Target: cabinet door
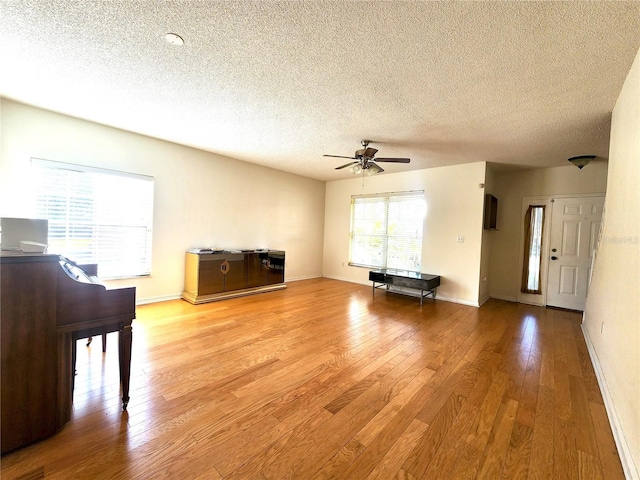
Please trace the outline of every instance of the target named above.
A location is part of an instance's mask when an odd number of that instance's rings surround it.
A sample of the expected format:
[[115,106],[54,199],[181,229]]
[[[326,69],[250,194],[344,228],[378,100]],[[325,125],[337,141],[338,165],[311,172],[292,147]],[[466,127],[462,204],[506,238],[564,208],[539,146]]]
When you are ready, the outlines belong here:
[[56,378],[57,355],[56,340],[56,286],[58,266],[57,262],[3,263],[0,270],[1,282],[1,394],[1,449],[3,453],[53,434],[56,430],[56,399],[57,395]]
[[224,276],[221,270],[221,266],[224,260],[224,257],[219,255],[200,255],[199,263],[198,282],[198,296],[206,295],[223,292],[224,288]]
[[264,260],[264,266],[259,253],[255,253],[249,253],[245,254],[245,261],[247,269],[247,287],[250,288],[262,286],[266,284],[267,277],[266,258]]
[[225,292],[243,289],[245,289],[247,284],[247,276],[244,253],[238,253],[236,254],[226,254],[226,260],[228,263],[228,267],[226,271],[224,289]]
[[268,265],[267,284],[271,285],[273,284],[284,283],[285,256],[284,252],[278,251],[274,251],[268,253]]

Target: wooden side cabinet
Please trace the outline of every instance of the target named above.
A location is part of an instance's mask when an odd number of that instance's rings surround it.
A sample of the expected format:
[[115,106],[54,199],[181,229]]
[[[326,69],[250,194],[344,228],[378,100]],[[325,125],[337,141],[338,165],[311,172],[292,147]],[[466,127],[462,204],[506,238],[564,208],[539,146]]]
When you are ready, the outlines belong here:
[[45,255],[29,257],[0,257],[1,347],[1,421],[0,432],[2,453],[51,435],[59,428],[57,418],[57,385],[56,308],[58,257]]
[[197,304],[239,296],[286,288],[284,281],[285,257],[285,251],[267,250],[261,251],[248,250],[246,251],[228,251],[206,252],[201,253],[187,252],[185,258],[185,287],[181,297],[190,303]]

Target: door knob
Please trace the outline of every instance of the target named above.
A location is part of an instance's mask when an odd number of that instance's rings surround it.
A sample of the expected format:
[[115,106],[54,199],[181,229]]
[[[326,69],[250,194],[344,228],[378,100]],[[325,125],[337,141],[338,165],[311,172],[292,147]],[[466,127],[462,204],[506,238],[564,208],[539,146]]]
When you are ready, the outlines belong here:
[[552,255],[551,260],[556,260],[559,258],[555,256],[553,256]]

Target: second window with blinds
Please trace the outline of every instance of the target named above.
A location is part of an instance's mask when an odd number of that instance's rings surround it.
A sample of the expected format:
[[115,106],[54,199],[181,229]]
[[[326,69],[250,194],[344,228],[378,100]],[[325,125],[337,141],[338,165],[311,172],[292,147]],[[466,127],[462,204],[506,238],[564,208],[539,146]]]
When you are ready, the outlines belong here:
[[407,192],[352,196],[351,204],[350,265],[375,268],[392,268],[419,272],[421,268],[422,239],[425,210],[424,191],[412,191]]

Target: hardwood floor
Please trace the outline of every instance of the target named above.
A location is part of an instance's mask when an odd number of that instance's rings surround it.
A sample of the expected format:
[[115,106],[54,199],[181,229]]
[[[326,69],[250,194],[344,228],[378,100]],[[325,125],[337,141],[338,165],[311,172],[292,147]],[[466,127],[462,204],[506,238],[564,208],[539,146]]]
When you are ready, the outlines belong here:
[[417,299],[377,291],[373,299],[370,287],[325,279],[290,282],[286,290],[195,306],[179,300],[138,307],[135,322],[130,402],[127,413],[120,410],[117,362],[117,337],[109,335],[106,355],[97,337],[89,348],[79,343],[73,419],[53,437],[1,457],[1,479],[128,479],[132,478],[275,479],[616,479],[624,478],[604,406],[580,327],[579,314],[492,300],[479,309],[446,302],[427,300],[421,308]]

